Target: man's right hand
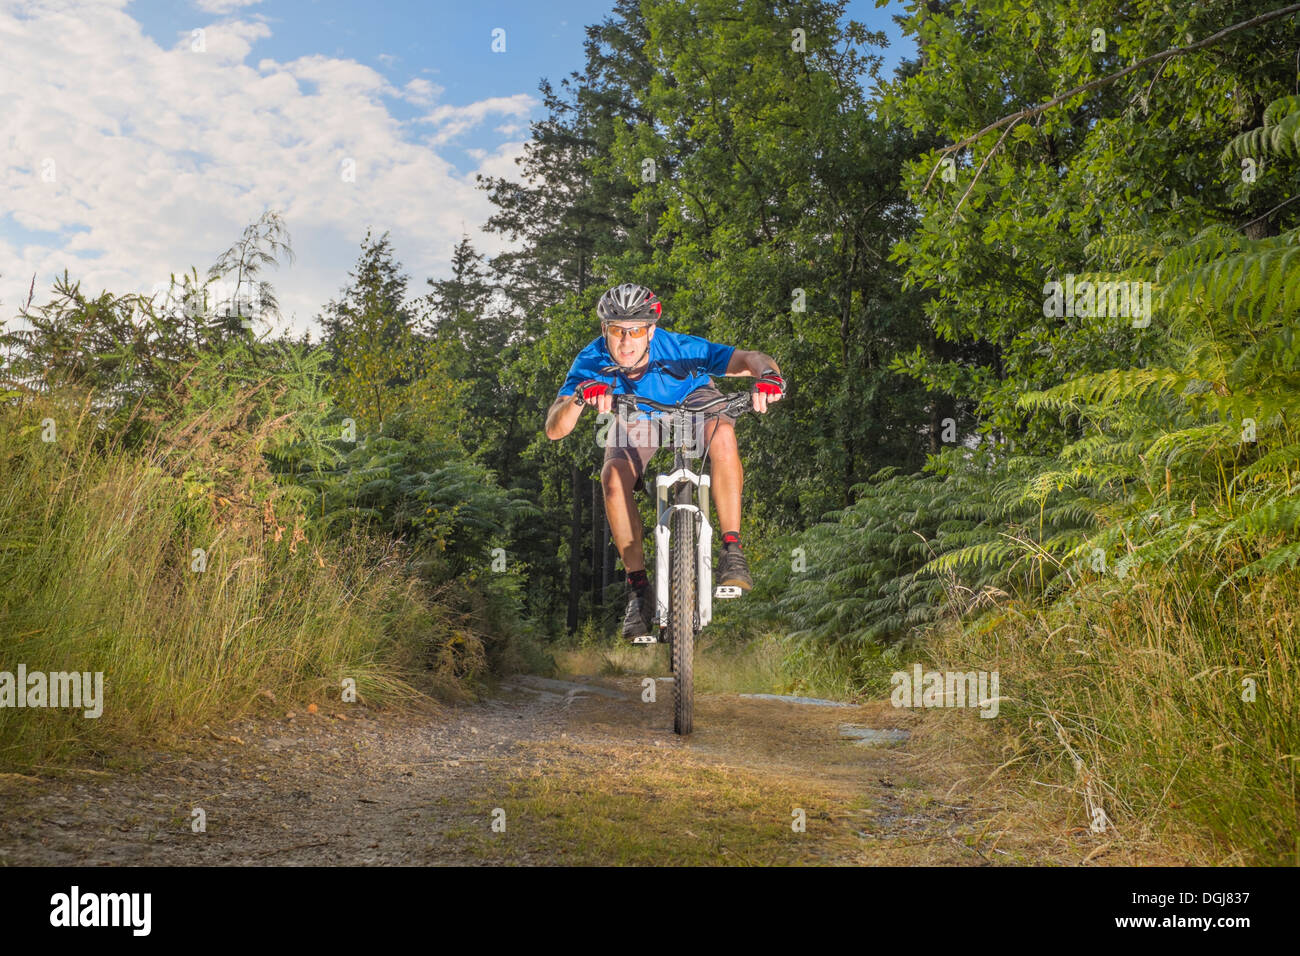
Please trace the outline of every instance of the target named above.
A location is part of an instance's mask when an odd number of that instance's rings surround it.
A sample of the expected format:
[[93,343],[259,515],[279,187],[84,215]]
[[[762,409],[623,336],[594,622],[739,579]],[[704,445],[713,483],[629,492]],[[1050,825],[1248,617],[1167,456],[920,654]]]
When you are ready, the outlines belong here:
[[611,387],[606,383],[591,379],[580,382],[575,391],[575,398],[583,404],[592,404],[600,414],[608,413],[612,410],[613,395]]

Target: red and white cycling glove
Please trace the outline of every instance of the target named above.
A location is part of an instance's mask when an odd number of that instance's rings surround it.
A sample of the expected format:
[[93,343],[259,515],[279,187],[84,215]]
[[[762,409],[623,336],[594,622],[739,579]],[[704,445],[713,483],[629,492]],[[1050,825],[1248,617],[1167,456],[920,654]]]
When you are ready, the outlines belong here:
[[578,384],[574,395],[578,404],[583,405],[593,401],[597,397],[610,392],[610,386],[606,383],[591,378]]
[[774,371],[769,369],[755,383],[754,390],[770,396],[784,397],[786,389],[785,379]]

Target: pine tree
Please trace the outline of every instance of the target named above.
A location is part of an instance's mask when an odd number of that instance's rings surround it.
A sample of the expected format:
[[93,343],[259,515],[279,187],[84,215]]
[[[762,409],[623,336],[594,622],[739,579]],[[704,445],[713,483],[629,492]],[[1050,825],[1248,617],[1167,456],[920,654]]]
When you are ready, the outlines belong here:
[[[611,174],[607,160],[619,128],[646,117],[638,105],[651,71],[642,51],[646,34],[639,4],[632,0],[618,0],[610,17],[587,29],[585,68],[562,80],[558,91],[546,79],[539,85],[548,116],[532,126],[532,138],[520,162],[520,179],[480,178],[496,211],[484,227],[521,246],[494,258],[490,264],[517,319],[518,330],[507,349],[509,358],[500,380],[514,400],[516,431],[502,442],[507,463],[530,456],[533,465],[517,479],[551,515],[568,515],[567,528],[555,517],[550,526],[533,524],[524,543],[540,581],[569,576],[566,622],[570,630],[578,626],[581,594],[602,592],[594,580],[604,579],[608,556],[600,521],[589,542],[590,505],[597,466],[590,445],[572,441],[551,447],[542,434],[543,415],[575,353],[595,336],[594,304],[605,283],[631,278],[637,263],[648,262],[654,212],[631,207],[637,191],[624,176]],[[626,259],[607,274],[597,272],[594,262],[599,255]],[[579,542],[557,558],[555,541]]]
[[423,327],[446,356],[448,373],[465,387],[463,403],[467,414],[465,447],[477,449],[478,459],[494,471],[503,484],[509,484],[519,450],[520,432],[516,424],[524,396],[516,389],[502,383],[502,372],[510,357],[508,346],[519,330],[511,312],[493,304],[494,288],[483,264],[483,255],[476,252],[466,236],[453,249],[451,279],[427,281],[431,290],[423,301]]
[[[394,427],[415,428],[428,437],[454,438],[459,432],[465,409],[458,402],[466,387],[449,374],[448,346],[422,338],[415,329],[414,308],[405,300],[409,280],[394,257],[387,232],[376,240],[368,230],[349,287],[327,305],[320,319],[325,331],[324,344],[329,353],[333,392],[345,416],[353,419],[360,430],[393,434]],[[388,421],[395,414],[401,421]]]

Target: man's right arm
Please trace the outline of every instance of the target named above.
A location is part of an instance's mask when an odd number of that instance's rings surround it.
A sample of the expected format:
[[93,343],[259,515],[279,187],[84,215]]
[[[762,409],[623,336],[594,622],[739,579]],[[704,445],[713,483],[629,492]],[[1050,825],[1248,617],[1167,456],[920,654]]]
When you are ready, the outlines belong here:
[[545,429],[545,433],[550,440],[557,440],[566,437],[574,428],[583,411],[584,406],[576,401],[576,395],[559,395],[548,411]]

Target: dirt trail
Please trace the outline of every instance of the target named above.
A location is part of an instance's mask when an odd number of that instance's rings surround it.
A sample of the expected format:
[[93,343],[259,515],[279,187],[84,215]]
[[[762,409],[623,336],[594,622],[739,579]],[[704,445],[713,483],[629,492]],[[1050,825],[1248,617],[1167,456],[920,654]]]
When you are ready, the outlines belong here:
[[[988,832],[989,811],[947,794],[952,782],[921,772],[907,747],[864,747],[840,737],[841,724],[897,728],[901,714],[884,704],[849,709],[710,694],[697,699],[695,734],[683,741],[672,734],[672,684],[660,680],[655,703],[644,703],[639,679],[577,679],[568,685],[520,677],[482,704],[417,714],[337,704],[341,713],[241,720],[184,742],[181,751],[148,753],[137,770],[61,771],[40,776],[0,775],[0,864],[206,865],[676,863],[968,864],[1050,862],[1016,839],[997,842]],[[207,832],[193,832],[194,808],[204,812]]]

